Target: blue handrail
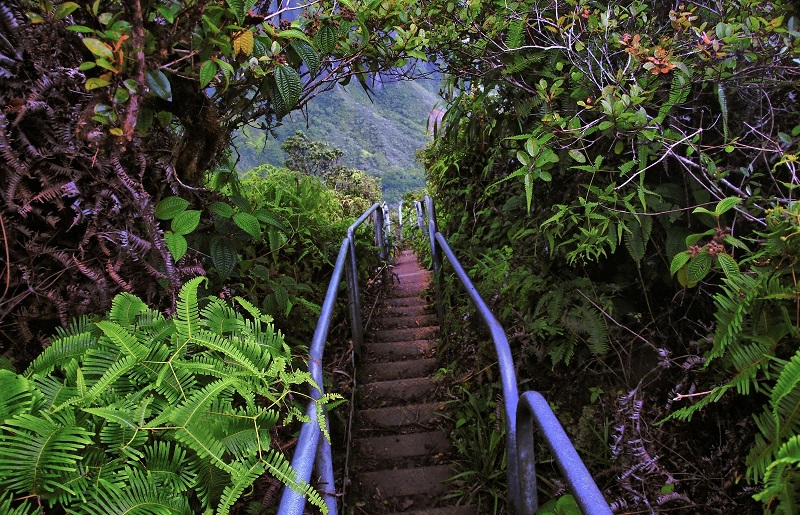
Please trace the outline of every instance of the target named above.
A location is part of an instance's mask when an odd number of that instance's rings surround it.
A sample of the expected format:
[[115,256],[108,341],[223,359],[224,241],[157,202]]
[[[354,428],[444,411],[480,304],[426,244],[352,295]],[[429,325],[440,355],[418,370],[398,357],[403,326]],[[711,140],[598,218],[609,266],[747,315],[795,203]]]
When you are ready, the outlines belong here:
[[[519,396],[513,358],[505,332],[477,291],[443,235],[437,229],[434,202],[426,195],[425,200],[428,217],[428,228],[439,309],[440,322],[442,322],[441,285],[442,254],[447,257],[457,276],[490,331],[494,344],[500,370],[505,416],[508,491],[507,496],[514,513],[521,515],[533,515],[538,508],[538,496],[536,486],[534,432],[534,425],[541,434],[583,512],[589,515],[603,515],[612,514],[610,508],[570,441],[549,405],[538,392],[529,391]],[[418,203],[416,211],[421,212],[421,207]]]
[[[446,256],[491,333],[499,363],[505,410],[508,492],[509,503],[515,514],[533,515],[538,507],[534,449],[534,429],[538,429],[583,512],[590,515],[609,515],[611,510],[545,399],[537,392],[529,391],[519,396],[511,351],[503,329],[477,291],[443,235],[437,231],[434,203],[430,197],[424,197],[428,219],[428,235],[431,247],[440,323],[443,316],[441,296],[442,255]],[[306,415],[312,420],[302,426],[292,462],[298,484],[308,484],[314,470],[322,488],[322,496],[330,514],[338,513],[330,443],[323,435],[317,422],[318,409],[317,402],[323,395],[322,360],[342,273],[346,274],[354,352],[359,355],[363,341],[354,236],[355,230],[373,214],[375,221],[375,236],[382,260],[389,256],[385,238],[387,211],[385,205],[375,203],[349,228],[340,248],[310,348],[309,371],[318,388],[312,388]],[[306,501],[302,494],[288,488],[283,492],[278,511],[278,515],[303,515]],[[423,231],[423,207],[415,201],[418,227]],[[328,415],[323,406],[321,412],[327,429]]]
[[[312,420],[302,426],[291,464],[296,473],[296,481],[300,484],[309,484],[312,471],[316,470],[319,482],[323,487],[322,496],[330,514],[337,514],[337,504],[330,443],[322,434],[317,420],[318,412],[317,402],[324,394],[322,368],[322,360],[343,270],[346,271],[350,318],[354,349],[357,355],[363,342],[363,330],[360,314],[360,303],[357,276],[354,232],[370,215],[374,215],[376,243],[380,249],[380,255],[384,260],[388,255],[384,235],[384,208],[376,202],[355,222],[348,228],[347,237],[342,241],[335,265],[309,351],[309,372],[317,388],[311,388],[311,399],[305,413]],[[283,492],[278,511],[279,515],[303,515],[306,500],[302,493],[286,487]],[[323,405],[321,412],[327,430],[328,422],[328,415]]]

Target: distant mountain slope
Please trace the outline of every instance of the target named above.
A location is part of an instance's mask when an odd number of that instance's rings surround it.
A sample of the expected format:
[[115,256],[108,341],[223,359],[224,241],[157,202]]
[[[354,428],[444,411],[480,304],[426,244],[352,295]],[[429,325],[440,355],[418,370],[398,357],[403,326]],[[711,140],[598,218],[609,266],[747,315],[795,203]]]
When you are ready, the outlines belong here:
[[339,86],[312,100],[308,107],[308,126],[302,114],[295,113],[283,120],[284,124],[276,130],[278,138],[274,139],[263,131],[248,128],[237,136],[234,143],[241,157],[236,168],[242,172],[264,163],[282,166],[286,156],[280,147],[283,140],[301,129],[312,139],[326,142],[345,151],[342,164],[383,178],[384,199],[391,203],[398,200],[403,191],[424,185],[424,173],[420,164],[415,161],[416,151],[424,146],[430,139],[427,129],[428,118],[439,99],[437,92],[439,82],[432,80],[419,80],[376,84],[369,97],[355,81],[346,87]]

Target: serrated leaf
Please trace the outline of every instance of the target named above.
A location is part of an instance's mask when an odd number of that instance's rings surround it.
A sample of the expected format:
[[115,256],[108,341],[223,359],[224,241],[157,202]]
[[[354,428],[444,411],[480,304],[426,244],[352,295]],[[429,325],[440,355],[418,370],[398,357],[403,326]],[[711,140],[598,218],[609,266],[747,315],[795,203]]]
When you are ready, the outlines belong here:
[[720,267],[723,271],[727,277],[731,278],[739,275],[740,271],[738,264],[733,257],[726,253],[722,253],[717,255],[717,261]]
[[210,210],[216,214],[225,218],[229,218],[234,214],[234,209],[230,205],[223,202],[213,202],[209,207]]
[[291,44],[292,48],[296,51],[308,68],[312,76],[316,75],[320,65],[321,60],[319,54],[311,45],[304,41],[292,41]]
[[172,219],[180,213],[184,211],[189,205],[189,201],[177,196],[171,196],[163,199],[158,203],[155,209],[155,217],[162,220],[168,220]]
[[199,77],[200,83],[201,88],[205,88],[214,78],[217,74],[218,68],[217,64],[213,60],[209,60],[204,62],[201,66],[199,73]]
[[688,262],[691,256],[688,252],[681,252],[675,255],[670,266],[670,275],[673,275]]
[[689,263],[687,267],[687,283],[696,283],[704,279],[709,272],[711,267],[711,256],[706,252],[702,252],[693,258]]
[[173,218],[171,226],[172,230],[177,234],[183,235],[188,234],[195,230],[199,224],[201,215],[201,211],[197,210],[187,210],[178,214]]
[[114,55],[112,49],[108,45],[101,41],[97,39],[93,38],[83,38],[82,40],[84,44],[90,51],[95,56],[107,59],[109,61],[114,61]]
[[229,239],[218,237],[211,241],[210,251],[213,263],[218,272],[223,278],[227,278],[236,267],[238,255],[234,245]]
[[261,235],[261,228],[258,219],[249,213],[239,212],[233,216],[234,223],[240,228],[255,238],[259,238]]
[[164,236],[167,246],[175,262],[179,261],[184,256],[188,249],[188,243],[184,236],[180,234],[177,234],[171,231],[166,231]]
[[328,25],[324,25],[320,27],[315,36],[315,42],[318,49],[325,55],[332,53],[335,48],[337,40],[338,32],[333,26]]
[[172,96],[171,85],[166,75],[160,70],[152,70],[147,72],[147,81],[151,91],[160,98],[168,101],[172,101]]
[[731,209],[739,203],[740,203],[742,199],[735,197],[729,197],[721,200],[717,205],[715,209],[716,216],[720,216]]
[[275,70],[275,81],[277,89],[283,103],[284,111],[287,112],[293,108],[299,99],[302,92],[302,80],[296,71],[288,65],[278,65]]
[[80,8],[78,4],[74,2],[65,2],[57,7],[54,13],[54,20],[62,20],[68,16],[77,9]]

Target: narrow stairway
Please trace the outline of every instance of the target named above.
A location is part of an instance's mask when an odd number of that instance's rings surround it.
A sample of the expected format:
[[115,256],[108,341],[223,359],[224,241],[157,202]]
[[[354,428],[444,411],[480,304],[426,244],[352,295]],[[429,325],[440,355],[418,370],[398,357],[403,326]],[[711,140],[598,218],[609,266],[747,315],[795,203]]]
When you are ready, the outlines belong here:
[[435,313],[423,296],[430,280],[430,273],[419,266],[413,251],[405,250],[398,258],[394,267],[392,285],[365,338],[362,361],[358,374],[359,392],[356,411],[355,453],[352,492],[348,515],[406,514],[413,515],[475,515],[475,508],[448,506],[442,497],[446,495],[448,486],[444,481],[453,475],[447,462],[450,446],[443,419],[437,415],[443,411],[443,388],[434,377],[438,363],[435,353],[439,329]]

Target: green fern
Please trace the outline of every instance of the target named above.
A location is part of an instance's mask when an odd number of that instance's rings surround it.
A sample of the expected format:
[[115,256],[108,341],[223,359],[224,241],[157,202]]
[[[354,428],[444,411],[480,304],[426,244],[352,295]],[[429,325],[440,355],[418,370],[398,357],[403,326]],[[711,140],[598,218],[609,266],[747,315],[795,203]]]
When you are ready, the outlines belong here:
[[[297,485],[287,459],[271,448],[270,431],[282,417],[285,423],[297,418],[301,408],[288,402],[291,393],[315,385],[308,373],[291,369],[292,351],[272,325],[271,318],[244,300],[238,303],[252,318],[247,318],[219,299],[209,299],[201,312],[197,293],[202,277],[188,282],[180,291],[176,314],[171,320],[145,306],[140,299],[126,293],[115,298],[108,317],[93,324],[81,320],[62,332],[22,376],[0,369],[0,488],[18,497],[36,496],[71,513],[190,513],[190,505],[224,514],[262,473],[271,474],[302,493],[325,511],[321,496],[308,485]],[[327,396],[319,404],[335,404],[336,398]]]

